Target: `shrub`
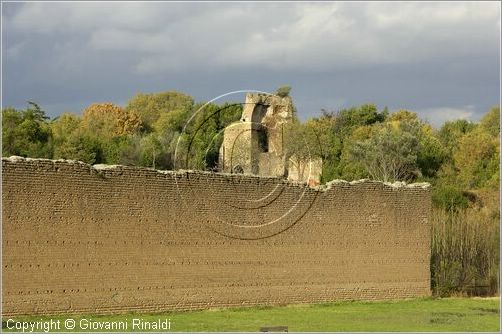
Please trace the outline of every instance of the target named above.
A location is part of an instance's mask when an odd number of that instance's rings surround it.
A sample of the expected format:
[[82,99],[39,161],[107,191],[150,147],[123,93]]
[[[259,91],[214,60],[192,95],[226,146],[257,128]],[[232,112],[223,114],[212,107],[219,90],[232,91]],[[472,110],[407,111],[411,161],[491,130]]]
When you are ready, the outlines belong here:
[[441,185],[433,188],[432,200],[435,207],[441,208],[449,212],[452,211],[456,211],[460,209],[464,209],[468,207],[469,202],[467,198],[463,193],[463,192],[456,187],[451,185]]
[[280,97],[285,97],[289,96],[291,90],[291,86],[285,85],[286,86],[282,86],[277,89],[276,94],[277,95]]

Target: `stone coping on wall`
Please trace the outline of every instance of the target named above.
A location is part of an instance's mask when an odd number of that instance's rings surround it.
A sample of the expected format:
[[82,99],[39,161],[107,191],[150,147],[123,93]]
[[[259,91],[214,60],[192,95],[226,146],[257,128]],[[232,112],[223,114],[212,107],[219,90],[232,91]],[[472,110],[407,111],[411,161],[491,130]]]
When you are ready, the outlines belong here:
[[98,172],[109,170],[144,170],[153,171],[161,174],[180,175],[193,174],[204,175],[217,175],[235,178],[264,179],[273,180],[279,180],[288,185],[293,186],[308,187],[320,191],[326,191],[334,186],[341,185],[355,185],[363,183],[379,183],[395,189],[404,188],[416,188],[427,189],[431,187],[430,183],[425,182],[409,183],[400,181],[392,182],[386,182],[368,179],[363,179],[350,181],[339,179],[332,180],[323,185],[310,186],[305,182],[301,182],[293,181],[276,177],[248,174],[237,174],[196,170],[186,170],[182,169],[176,170],[162,170],[146,167],[119,165],[97,164],[92,165],[77,160],[59,159],[32,158],[17,156],[11,156],[9,157],[2,157],[2,161],[7,161],[12,163],[21,162],[43,162],[62,163],[85,166]]

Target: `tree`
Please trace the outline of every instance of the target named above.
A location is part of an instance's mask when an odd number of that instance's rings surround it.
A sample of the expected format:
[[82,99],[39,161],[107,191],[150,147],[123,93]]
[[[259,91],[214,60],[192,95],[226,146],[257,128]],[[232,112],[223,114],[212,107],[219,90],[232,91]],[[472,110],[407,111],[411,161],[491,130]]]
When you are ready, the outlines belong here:
[[438,135],[441,145],[445,150],[447,154],[447,160],[452,163],[453,160],[453,155],[454,151],[458,149],[459,140],[462,136],[471,131],[475,128],[475,124],[467,120],[461,119],[462,120],[449,121],[444,123],[440,129]]
[[421,172],[422,176],[429,177],[435,177],[438,172],[447,158],[447,152],[441,144],[441,142],[433,128],[429,125],[422,125],[418,134],[419,144],[419,149],[417,157],[417,164]]
[[[329,158],[336,154],[336,150],[339,149],[338,142],[333,135],[331,124],[328,119],[320,119],[310,120],[302,124],[296,118],[294,122],[285,126],[283,132],[283,138],[285,158],[288,162],[289,168],[297,171],[299,179],[303,179],[310,167],[316,165],[318,161],[322,161],[323,166]],[[323,170],[321,174],[321,181],[325,181],[326,177]]]
[[167,132],[174,132],[181,133],[190,115],[189,110],[178,109],[167,113],[162,113],[156,121],[152,125],[151,130],[159,134],[163,134]]
[[417,165],[419,169],[419,175],[427,178],[434,177],[445,161],[447,154],[442,146],[437,133],[430,125],[421,121],[416,113],[408,110],[400,110],[393,113],[386,119],[386,123],[390,124],[396,129],[400,128],[404,131],[408,132],[417,137],[418,141],[417,161]]
[[297,170],[300,178],[303,178],[304,170],[307,164],[313,157],[314,152],[312,151],[317,147],[316,142],[312,143],[312,133],[308,130],[306,126],[297,121],[287,125],[283,128],[283,141],[284,145],[283,150],[285,157],[289,164]]
[[480,125],[484,130],[486,132],[492,136],[498,136],[500,133],[500,107],[496,106],[498,107],[494,107],[486,114],[483,117],[480,121]]
[[65,148],[65,155],[72,154],[76,154],[81,158],[94,163],[105,163],[112,164],[121,163],[125,154],[130,151],[128,146],[131,142],[134,135],[138,134],[141,128],[141,121],[138,115],[134,113],[111,103],[95,103],[84,109],[82,120],[78,130],[72,133],[71,140]]
[[384,122],[388,114],[385,112],[378,112],[376,105],[372,104],[365,104],[358,107],[354,107],[347,109],[343,109],[336,113],[335,131],[339,136],[344,137],[350,134],[353,130],[355,128],[359,126],[368,125]]
[[419,121],[418,115],[415,113],[411,111],[405,109],[401,109],[401,110],[392,113],[387,119],[388,122],[400,122],[407,121],[411,122],[415,121]]
[[194,102],[192,97],[176,91],[168,91],[159,93],[145,94],[139,93],[129,101],[126,107],[127,111],[137,114],[140,118],[145,131],[152,131],[152,126],[163,114],[171,112],[175,110],[182,110],[186,112],[191,110]]
[[62,140],[74,131],[80,127],[82,122],[81,118],[77,114],[66,112],[53,119],[50,123],[54,139],[58,139]]
[[33,102],[28,102],[28,106],[26,110],[19,111],[13,108],[7,108],[2,111],[2,141],[3,139],[2,153],[4,156],[13,155],[17,155],[31,157],[48,158],[52,158],[52,135],[51,130],[47,122],[47,117],[39,105]]
[[219,158],[219,152],[223,139],[224,129],[232,123],[239,120],[242,113],[242,105],[234,103],[225,103],[222,105],[211,103],[208,104],[200,103],[192,107],[196,112],[186,125],[185,130],[178,146],[177,166],[184,168],[205,169],[215,170],[218,166]]
[[73,132],[67,137],[65,141],[59,144],[55,152],[54,158],[58,159],[61,158],[81,161],[90,164],[106,162],[103,155],[101,142],[97,138],[86,133],[79,128],[77,131]]
[[138,115],[131,111],[128,111],[118,106],[111,103],[95,103],[86,108],[83,113],[82,126],[84,127],[97,136],[108,138],[122,135],[133,134],[139,131],[141,127],[141,121]]
[[339,174],[339,166],[342,147],[342,143],[340,137],[336,135],[334,129],[335,119],[329,115],[325,114],[319,118],[310,119],[305,124],[310,140],[311,151],[314,157],[318,157],[322,159],[322,167],[321,182],[325,182],[336,178]]
[[454,163],[459,172],[459,177],[462,183],[468,188],[475,188],[482,187],[490,183],[497,186],[499,182],[499,168],[500,146],[498,136],[494,136],[489,133],[485,132],[485,128],[478,126],[476,129],[464,135],[460,140],[458,149],[454,154]]
[[410,131],[407,131],[402,125],[397,128],[388,123],[377,127],[375,133],[370,135],[368,139],[356,141],[349,146],[349,161],[354,164],[362,166],[371,178],[385,182],[402,181],[409,181],[415,178],[418,170],[417,161],[419,142],[417,136]]
[[141,165],[148,166],[154,168],[158,168],[158,161],[159,157],[165,149],[165,145],[161,141],[158,135],[154,133],[152,133],[145,136],[141,139],[141,148],[142,154]]
[[50,122],[50,126],[52,133],[54,145],[55,146],[54,155],[58,157],[59,146],[64,144],[72,134],[80,128],[82,123],[81,118],[76,115],[71,113],[66,112],[55,118]]
[[27,144],[23,142],[24,138],[22,138],[19,132],[19,126],[23,120],[23,116],[22,112],[17,110],[13,108],[5,108],[2,112],[2,156],[20,155],[21,153],[22,147]]

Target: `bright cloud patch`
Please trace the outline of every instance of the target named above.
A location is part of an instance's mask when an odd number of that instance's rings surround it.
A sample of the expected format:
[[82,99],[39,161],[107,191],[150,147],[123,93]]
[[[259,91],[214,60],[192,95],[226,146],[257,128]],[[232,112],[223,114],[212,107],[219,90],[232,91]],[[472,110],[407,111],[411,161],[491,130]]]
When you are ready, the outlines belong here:
[[475,115],[474,110],[476,109],[472,106],[466,106],[462,108],[441,107],[424,109],[418,111],[422,117],[426,119],[431,121],[434,126],[439,126],[445,122],[448,121],[460,119],[471,120],[472,122]]

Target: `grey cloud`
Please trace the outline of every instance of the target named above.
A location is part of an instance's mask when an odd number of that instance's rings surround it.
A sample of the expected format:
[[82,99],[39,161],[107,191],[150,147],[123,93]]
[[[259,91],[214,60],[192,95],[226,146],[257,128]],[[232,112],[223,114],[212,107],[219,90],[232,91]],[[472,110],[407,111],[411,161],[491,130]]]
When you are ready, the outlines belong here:
[[[106,100],[123,104],[138,91],[182,90],[198,99],[209,99],[227,91],[245,88],[271,91],[280,84],[290,83],[293,87],[293,94],[304,118],[317,114],[321,108],[337,108],[369,102],[377,103],[381,107],[414,109],[436,124],[447,118],[467,117],[462,108],[471,105],[468,117],[476,119],[490,106],[499,102],[499,75],[500,3],[449,2],[431,3],[404,2],[346,3],[71,3],[4,3],[4,100],[2,104],[20,106],[29,98],[51,107],[52,116],[64,110],[78,110],[89,103]],[[450,110],[439,115],[431,110]]]

